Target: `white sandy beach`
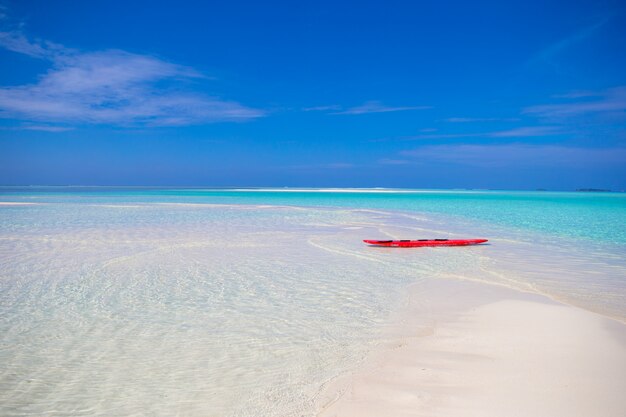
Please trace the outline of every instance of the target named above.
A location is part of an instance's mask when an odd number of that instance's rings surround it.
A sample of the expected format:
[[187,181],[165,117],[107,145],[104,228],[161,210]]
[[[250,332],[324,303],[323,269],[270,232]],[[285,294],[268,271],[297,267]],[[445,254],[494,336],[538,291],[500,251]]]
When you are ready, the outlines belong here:
[[[542,297],[471,283],[449,282],[430,285],[428,289],[430,304],[409,306],[402,314],[385,347],[370,356],[359,370],[330,385],[322,400],[328,402],[319,417],[438,416],[529,416],[586,416],[623,416],[626,408],[626,327],[623,323],[577,308],[559,304]],[[418,319],[428,310],[429,320]]]

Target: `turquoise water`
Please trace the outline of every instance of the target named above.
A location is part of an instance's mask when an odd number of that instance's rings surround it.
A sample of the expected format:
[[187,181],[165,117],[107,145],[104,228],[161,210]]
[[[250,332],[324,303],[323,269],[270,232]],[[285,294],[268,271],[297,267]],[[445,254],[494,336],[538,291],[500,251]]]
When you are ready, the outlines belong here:
[[518,229],[527,229],[553,235],[593,240],[599,239],[618,244],[626,244],[626,193],[546,192],[431,190],[398,190],[394,192],[383,192],[376,190],[357,192],[325,191],[321,190],[288,191],[284,189],[272,190],[254,190],[154,189],[49,187],[45,188],[0,188],[0,199],[11,199],[62,202],[66,201],[103,203],[120,201],[135,202],[174,202],[229,204],[260,204],[325,207],[367,208],[449,215],[499,224]]
[[[0,191],[0,257],[0,415],[103,416],[153,415],[158,416],[314,416],[326,383],[356,367],[369,351],[384,342],[384,329],[397,306],[405,300],[407,286],[442,279],[477,281],[537,293],[626,322],[626,198],[623,194],[541,193],[486,191],[415,191],[381,192],[327,191],[63,188],[5,188]],[[417,250],[389,250],[364,246],[362,238],[462,237],[488,237],[491,244],[464,248],[428,248]],[[412,301],[429,305],[427,298]]]

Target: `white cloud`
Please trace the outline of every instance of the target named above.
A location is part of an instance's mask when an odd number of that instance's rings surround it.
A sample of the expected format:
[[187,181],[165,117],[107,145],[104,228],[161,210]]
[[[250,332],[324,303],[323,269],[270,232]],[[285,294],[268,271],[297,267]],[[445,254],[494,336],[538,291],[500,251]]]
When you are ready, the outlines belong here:
[[399,111],[420,110],[429,109],[433,107],[427,106],[409,106],[399,107],[387,106],[377,101],[369,101],[359,106],[352,107],[345,110],[339,111],[332,113],[338,115],[354,115],[372,113],[376,113],[395,112]]
[[7,18],[7,9],[8,9],[6,5],[2,4],[0,4],[0,20],[3,20]]
[[563,119],[585,115],[620,114],[626,112],[626,86],[622,86],[591,94],[587,91],[586,95],[574,95],[569,97],[574,98],[581,98],[596,97],[592,100],[586,99],[566,103],[539,105],[528,107],[523,110],[524,113],[531,114],[544,118],[557,119]]
[[60,59],[64,55],[76,54],[77,51],[49,41],[38,40],[34,41],[30,40],[20,31],[12,30],[14,31],[0,31],[0,47],[15,52],[37,58],[56,60]]
[[322,106],[318,106],[303,108],[302,110],[307,112],[310,111],[320,111],[341,110],[341,106],[337,105],[326,105]]
[[345,162],[330,162],[332,163],[311,164],[307,164],[289,165],[282,167],[290,170],[317,170],[321,169],[328,170],[344,170],[356,168],[359,166],[353,163]]
[[479,137],[486,138],[540,137],[558,135],[565,133],[562,127],[556,126],[524,126],[521,127],[498,131],[462,133],[456,134],[423,134],[410,137],[409,140],[422,139],[444,139],[467,138]]
[[522,127],[499,131],[493,132],[486,134],[487,137],[538,137],[562,134],[564,130],[560,127],[556,126],[525,126],[527,127]]
[[533,145],[515,143],[502,145],[440,145],[426,146],[416,149],[403,151],[399,153],[404,157],[410,157],[420,162],[439,163],[448,163],[481,167],[550,166],[558,166],[581,167],[587,165],[613,165],[620,166],[626,163],[626,148],[622,147],[602,148],[594,148],[572,147],[556,145]]
[[51,69],[32,84],[0,88],[0,117],[48,123],[138,125],[165,126],[199,124],[222,121],[241,121],[264,116],[264,111],[247,107],[236,102],[191,91],[186,85],[193,81],[207,78],[194,69],[171,63],[155,57],[131,53],[119,50],[109,50],[94,52],[81,52],[47,42],[29,40],[19,32],[1,32],[0,37],[0,46],[15,52],[51,61]]
[[493,121],[497,121],[501,119],[493,118],[480,118],[458,117],[452,117],[450,118],[444,119],[444,121],[452,123],[461,123],[478,122]]
[[481,118],[461,117],[452,117],[443,120],[451,123],[463,123],[482,122],[503,121],[507,122],[518,121],[518,118]]
[[334,115],[355,115],[373,113],[380,113],[404,111],[430,109],[430,106],[387,106],[378,101],[368,101],[361,105],[344,109],[342,106],[336,105],[326,105],[303,108],[302,111],[324,111]]
[[411,161],[404,159],[383,158],[383,159],[378,160],[378,163],[384,165],[405,165],[411,163]]
[[73,130],[75,129],[71,127],[59,126],[36,125],[29,125],[25,126],[22,126],[17,129],[24,130],[42,131],[51,132],[63,132]]
[[345,162],[338,162],[334,163],[330,163],[326,165],[328,168],[335,169],[345,169],[354,168],[355,166],[354,164]]

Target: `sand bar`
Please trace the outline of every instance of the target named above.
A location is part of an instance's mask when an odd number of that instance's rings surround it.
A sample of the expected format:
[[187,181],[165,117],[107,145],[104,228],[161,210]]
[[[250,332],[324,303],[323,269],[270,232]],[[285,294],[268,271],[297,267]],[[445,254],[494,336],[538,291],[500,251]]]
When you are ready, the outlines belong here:
[[418,289],[423,294],[427,290],[430,305],[407,306],[384,348],[372,354],[359,370],[332,383],[321,397],[326,402],[319,417],[430,416],[535,416],[624,416],[626,402],[626,325],[585,310],[553,302],[545,298],[477,284],[448,282]]
[[44,203],[26,202],[0,202],[0,206],[20,206],[35,205],[39,205]]

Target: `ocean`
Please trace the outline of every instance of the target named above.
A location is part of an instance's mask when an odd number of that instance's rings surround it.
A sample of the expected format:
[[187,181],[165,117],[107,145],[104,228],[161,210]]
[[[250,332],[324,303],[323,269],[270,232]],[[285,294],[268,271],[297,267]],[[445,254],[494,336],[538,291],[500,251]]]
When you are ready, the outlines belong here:
[[[371,350],[384,343],[384,331],[397,307],[407,303],[407,288],[434,280],[467,280],[540,294],[626,323],[626,193],[424,190],[200,189],[88,187],[0,187],[0,416],[65,415],[298,416],[315,416],[318,398],[333,379],[356,368]],[[361,239],[453,238],[488,238],[490,243],[474,247],[393,249],[369,247]]]

